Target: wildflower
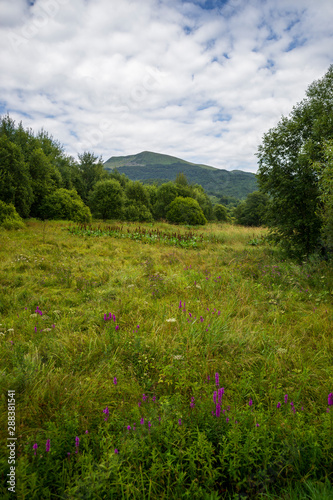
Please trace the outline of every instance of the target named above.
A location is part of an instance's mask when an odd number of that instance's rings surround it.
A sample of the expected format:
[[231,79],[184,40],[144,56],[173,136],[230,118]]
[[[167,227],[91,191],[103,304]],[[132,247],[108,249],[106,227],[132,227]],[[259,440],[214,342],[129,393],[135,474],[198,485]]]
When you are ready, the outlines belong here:
[[148,421],[148,426],[149,430],[151,427],[151,423],[152,422]]
[[224,388],[220,388],[219,390],[218,388],[218,403],[221,403],[222,401],[223,396],[224,392]]
[[140,420],[140,424],[143,425],[144,424],[144,420],[143,416]]
[[34,455],[36,455],[36,451],[38,447],[38,445],[36,442],[33,446],[34,451]]
[[250,408],[253,404],[253,403],[252,399],[250,399],[248,405],[249,403]]
[[217,391],[214,391],[213,398],[214,403],[216,404],[217,396]]
[[34,329],[36,333],[37,331],[37,327],[35,325]]
[[257,422],[256,427],[259,427],[259,423],[258,424]]
[[200,318],[201,323],[202,322],[204,321],[204,320],[202,316]]
[[108,319],[106,314],[104,314],[104,321],[108,321],[106,320]]
[[49,452],[50,450],[50,440],[49,438],[46,442],[46,452]]
[[281,406],[281,404],[279,401],[277,404],[277,408],[278,410]]
[[167,319],[166,322],[176,322],[176,319],[174,318],[169,318],[171,319]]
[[88,434],[88,430],[87,431],[86,429],[85,434]]
[[220,404],[217,404],[216,407],[216,417],[220,417],[221,409]]
[[182,308],[182,304],[180,300],[179,307],[180,310]]
[[130,429],[131,431],[131,426],[129,424],[127,427],[128,432]]
[[193,408],[194,408],[195,404],[195,399],[193,396],[191,399],[190,407]]
[[142,396],[143,401],[145,402],[148,398],[144,393]]
[[137,325],[137,329],[141,328],[139,327],[141,326]]
[[52,324],[52,328],[55,328],[55,324]]
[[218,388],[219,384],[219,374],[217,373],[215,373],[215,379],[216,385]]
[[114,385],[117,385],[117,379],[115,376],[113,380]]
[[152,399],[153,402],[157,401],[156,400],[156,396],[153,396]]
[[140,400],[138,403],[139,408],[140,407],[142,403],[141,402]]
[[227,416],[226,418],[226,422],[228,423],[229,422],[229,418]]
[[328,404],[329,406],[333,406],[333,393],[329,393],[328,398]]
[[118,331],[119,329],[119,325],[116,325],[115,330]]
[[118,449],[116,448],[115,447],[114,453],[117,454],[119,453]]
[[76,436],[75,441],[75,445],[76,449],[75,453],[78,453],[79,449],[79,438],[80,437]]
[[103,413],[107,414],[106,415],[106,418],[103,420],[107,421],[109,416],[109,411],[107,406],[103,411]]
[[285,404],[286,404],[288,400],[288,396],[287,393],[284,397],[284,400]]
[[114,314],[113,316],[113,320],[115,323],[116,319],[116,316]]
[[161,422],[161,416],[159,416],[159,422]]
[[71,453],[69,452],[67,453],[68,457],[69,457]]
[[181,420],[180,418],[178,422],[179,426],[183,425],[182,424]]

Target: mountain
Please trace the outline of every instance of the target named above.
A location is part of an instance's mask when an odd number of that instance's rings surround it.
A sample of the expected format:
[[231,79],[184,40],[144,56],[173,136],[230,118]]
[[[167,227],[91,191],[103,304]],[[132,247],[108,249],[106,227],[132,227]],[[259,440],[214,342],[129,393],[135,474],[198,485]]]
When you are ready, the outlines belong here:
[[229,171],[219,169],[206,165],[192,163],[172,156],[146,151],[135,155],[110,157],[103,165],[108,170],[112,170],[116,168],[120,173],[124,173],[132,180],[138,180],[146,182],[175,180],[177,174],[183,172],[190,183],[196,183],[202,185],[208,194],[219,196],[221,195],[234,197],[240,199],[244,198],[250,193],[258,189],[255,174],[238,170]]

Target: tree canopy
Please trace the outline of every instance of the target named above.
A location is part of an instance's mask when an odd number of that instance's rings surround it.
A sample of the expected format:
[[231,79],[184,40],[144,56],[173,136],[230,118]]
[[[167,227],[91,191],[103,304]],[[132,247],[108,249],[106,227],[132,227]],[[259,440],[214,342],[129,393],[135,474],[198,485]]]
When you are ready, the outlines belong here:
[[[322,79],[314,82],[310,85],[306,93],[306,98],[296,105],[288,117],[282,117],[279,123],[264,135],[262,143],[258,148],[259,167],[257,176],[261,190],[269,195],[270,199],[269,209],[267,213],[266,224],[270,227],[271,237],[282,244],[290,254],[300,257],[311,254],[322,245],[322,221],[321,208],[322,204],[320,182],[320,173],[327,164],[324,149],[325,141],[333,139],[333,64]],[[318,169],[318,165],[325,166]]]

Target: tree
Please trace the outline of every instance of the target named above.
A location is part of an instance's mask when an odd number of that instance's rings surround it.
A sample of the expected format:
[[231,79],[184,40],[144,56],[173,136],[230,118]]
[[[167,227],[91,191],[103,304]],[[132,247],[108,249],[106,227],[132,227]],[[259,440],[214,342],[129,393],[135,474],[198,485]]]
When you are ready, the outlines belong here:
[[172,182],[167,182],[158,187],[156,196],[157,198],[156,204],[154,206],[154,214],[156,218],[165,218],[170,204],[178,195],[177,186]]
[[79,161],[78,167],[82,181],[82,191],[78,191],[80,195],[86,204],[88,202],[89,194],[93,189],[95,184],[99,181],[107,178],[108,174],[105,170],[103,165],[102,158],[99,158],[92,153],[88,152],[83,153],[78,155]]
[[229,219],[228,214],[226,207],[220,204],[216,204],[213,209],[213,212],[216,219],[221,222],[225,222]]
[[290,254],[300,257],[307,255],[316,250],[321,244],[321,232],[322,218],[320,214],[321,203],[320,194],[319,173],[315,166],[326,161],[322,146],[325,141],[333,138],[333,64],[322,79],[314,82],[310,85],[306,93],[306,98],[294,107],[288,118],[283,116],[278,125],[264,134],[262,143],[258,148],[259,167],[257,176],[261,190],[270,196],[270,202],[266,222],[270,229],[271,237],[282,244]]
[[91,222],[92,218],[90,210],[83,202],[75,190],[68,190],[61,187],[45,197],[44,202],[40,209],[41,214],[44,219],[59,220],[71,220],[77,222]]
[[325,245],[331,250],[333,249],[333,140],[328,140],[323,146],[325,157],[325,162],[315,164],[314,167],[319,173],[320,197],[322,204],[322,209],[321,213],[322,219],[322,237]]
[[181,224],[200,225],[204,225],[207,221],[199,204],[196,200],[190,198],[176,197],[170,204],[166,217],[169,222]]
[[32,182],[28,167],[24,160],[20,147],[15,144],[8,139],[7,135],[0,135],[0,199],[6,203],[12,203],[21,217],[28,217],[30,213],[30,208],[33,202],[33,198]]
[[234,211],[234,215],[237,223],[246,226],[262,226],[265,222],[266,213],[268,208],[269,198],[267,194],[257,191],[256,192],[250,193],[245,200],[238,205]]
[[93,213],[94,217],[104,219],[121,219],[123,216],[124,203],[125,199],[123,188],[117,180],[112,179],[110,180],[98,181],[95,185],[93,190],[90,195],[89,201],[89,205]]

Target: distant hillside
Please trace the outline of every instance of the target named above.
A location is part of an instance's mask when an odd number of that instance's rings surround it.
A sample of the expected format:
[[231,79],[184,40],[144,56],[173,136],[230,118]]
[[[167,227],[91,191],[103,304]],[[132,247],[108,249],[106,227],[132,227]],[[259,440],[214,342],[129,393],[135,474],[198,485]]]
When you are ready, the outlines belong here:
[[196,183],[202,185],[208,194],[231,196],[240,199],[244,198],[250,193],[258,189],[255,174],[237,170],[230,171],[222,170],[210,166],[191,163],[175,157],[146,151],[135,155],[112,157],[104,163],[104,167],[109,170],[117,169],[120,173],[125,173],[130,179],[143,181],[147,180],[152,181],[153,179],[174,180],[177,174],[181,172],[185,174],[190,183]]

